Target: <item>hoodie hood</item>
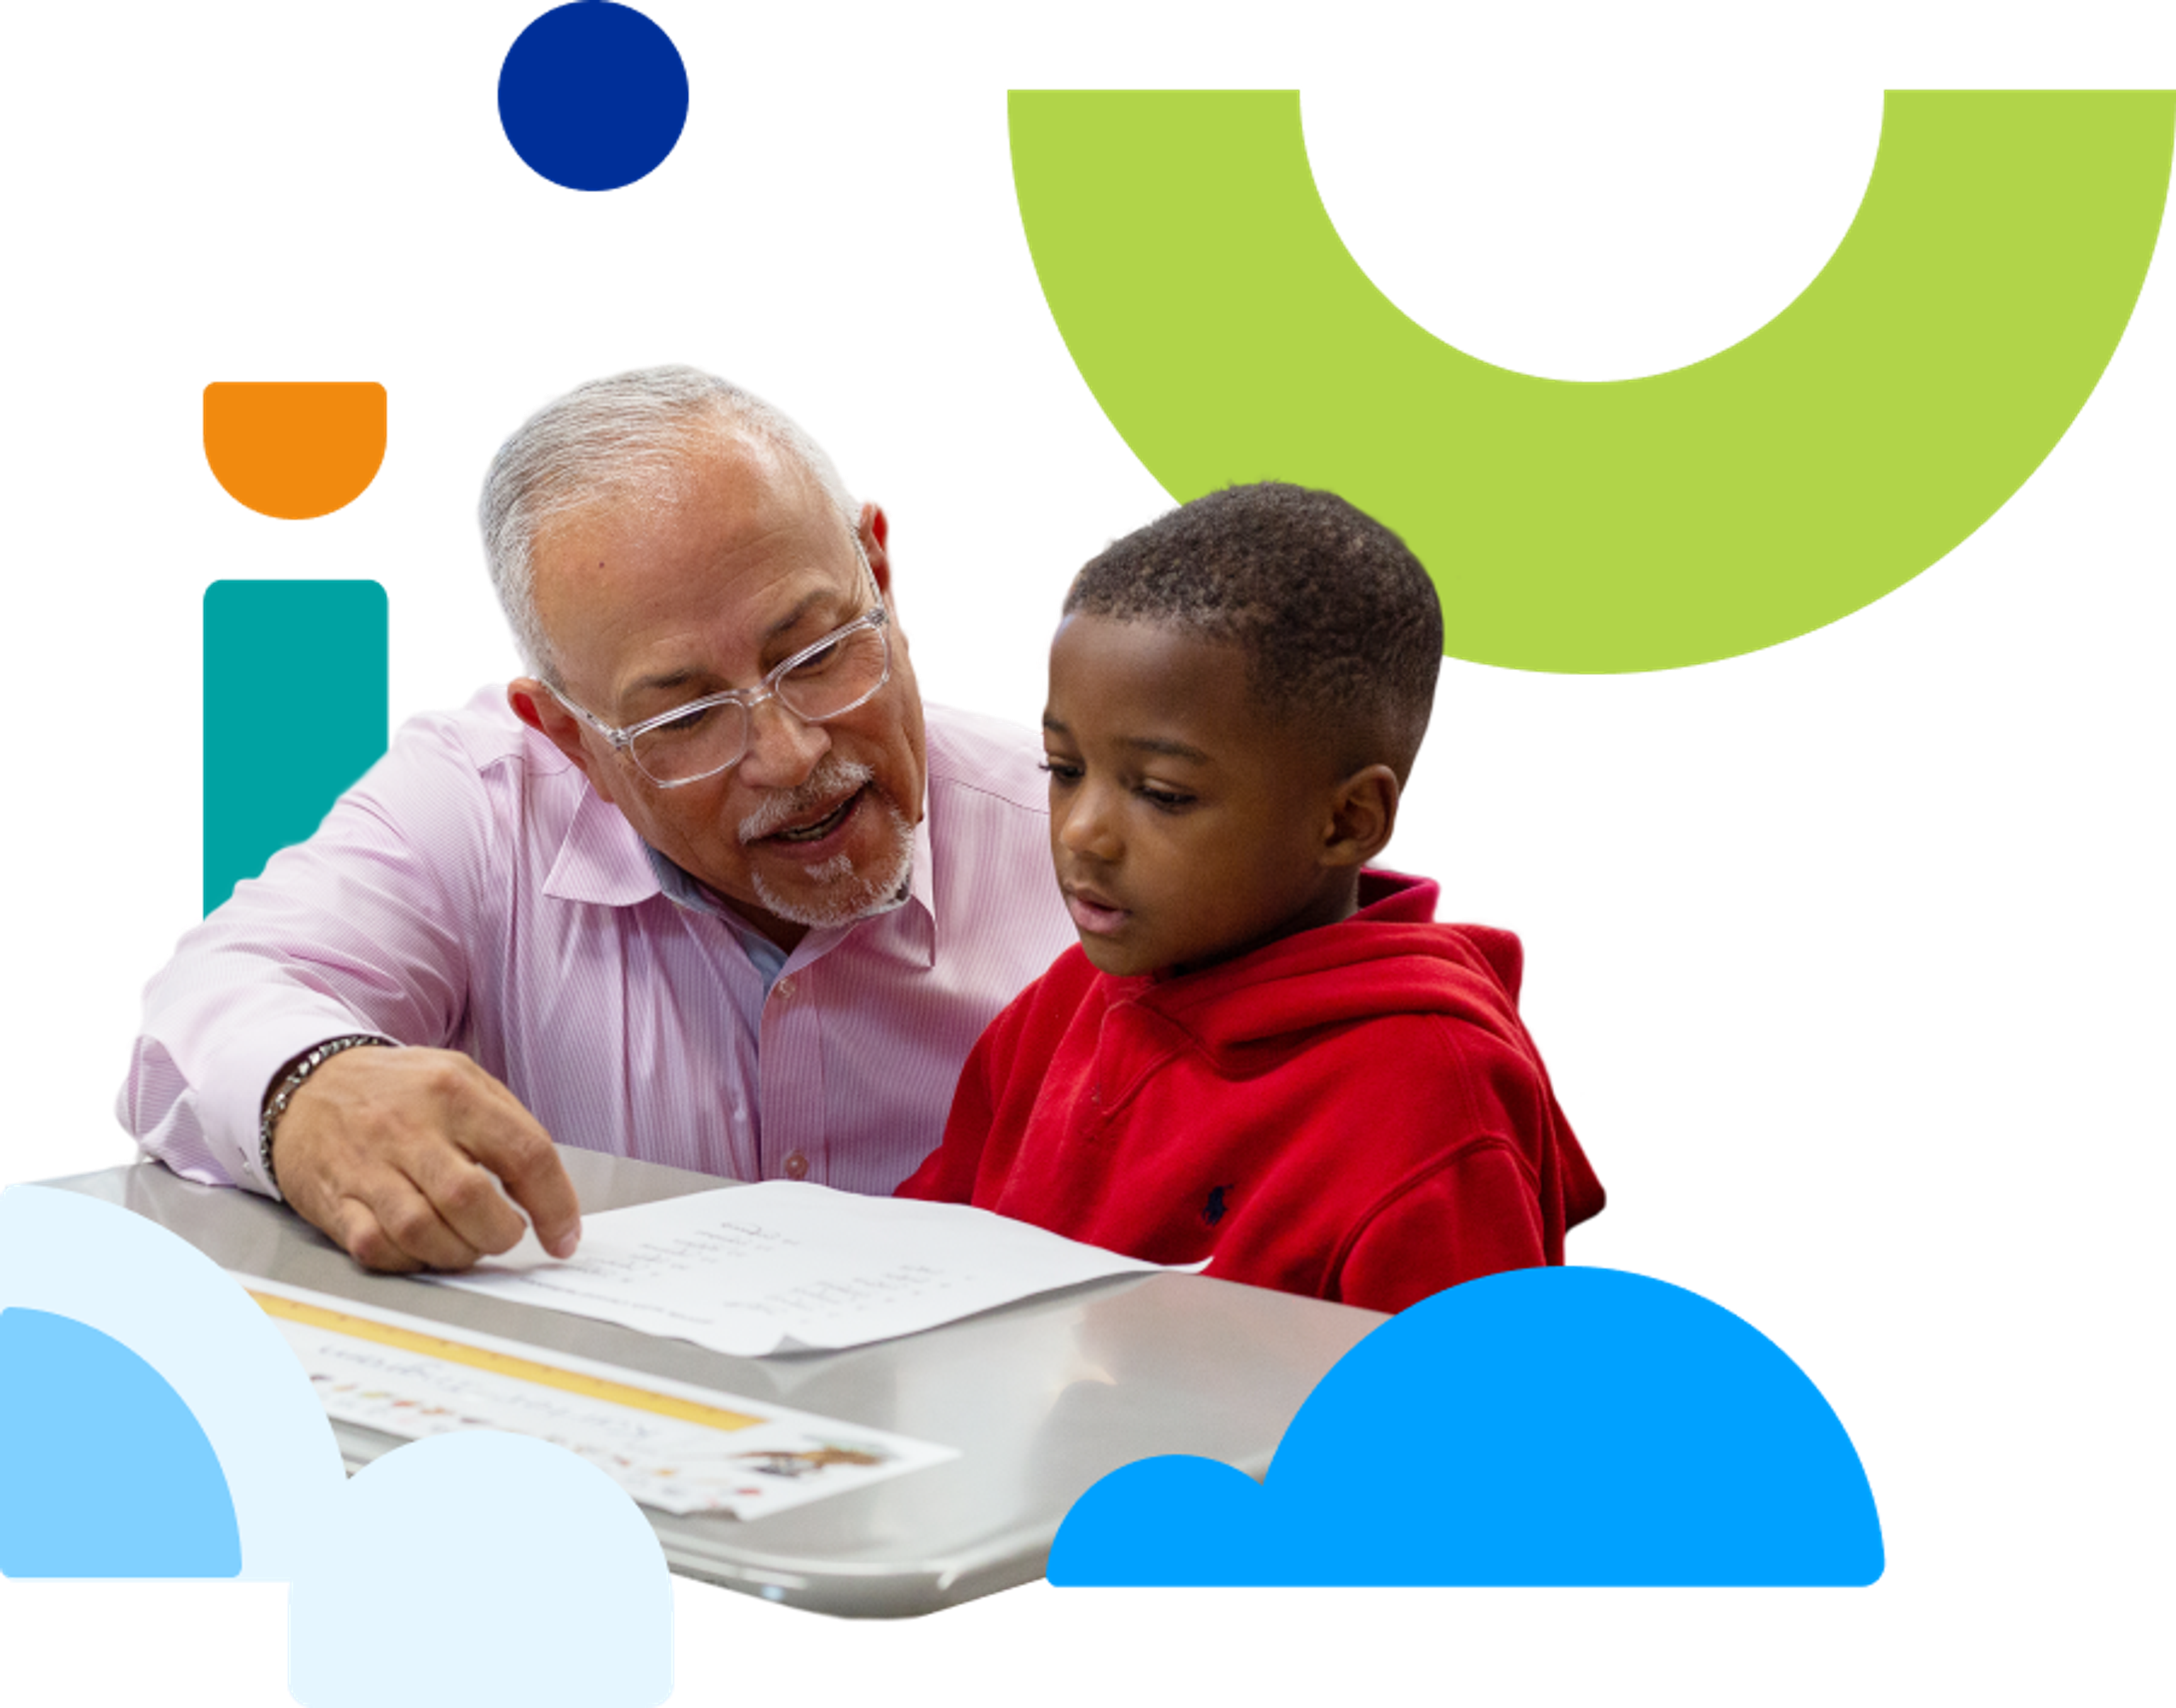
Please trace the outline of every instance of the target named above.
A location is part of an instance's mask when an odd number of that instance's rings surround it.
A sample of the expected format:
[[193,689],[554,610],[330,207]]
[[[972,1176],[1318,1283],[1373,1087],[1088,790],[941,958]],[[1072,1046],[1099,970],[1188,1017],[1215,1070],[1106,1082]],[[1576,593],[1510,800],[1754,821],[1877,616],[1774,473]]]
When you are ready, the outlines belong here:
[[1524,956],[1515,935],[1491,927],[1434,924],[1438,886],[1431,880],[1371,869],[1362,873],[1361,909],[1346,920],[1280,939],[1237,960],[1178,977],[1141,980],[1137,1000],[1189,1032],[1200,1046],[1216,1053],[1394,1014],[1450,1014],[1532,1053],[1515,1011]]
[[1546,1194],[1561,1190],[1564,1227],[1578,1227],[1608,1205],[1608,1192],[1556,1093],[1556,1077],[1526,1015],[1526,940],[1509,922],[1443,918],[1443,884],[1418,873],[1370,868],[1360,873],[1360,909],[1349,918],[1271,942],[1247,956],[1172,979],[1126,979],[1140,987],[1105,1018],[1127,1030],[1122,1010],[1131,1004],[1148,1027],[1174,1026],[1225,1080],[1242,1080],[1265,1058],[1305,1045],[1308,1034],[1392,1014],[1441,1014],[1479,1029],[1533,1065],[1540,1087]]

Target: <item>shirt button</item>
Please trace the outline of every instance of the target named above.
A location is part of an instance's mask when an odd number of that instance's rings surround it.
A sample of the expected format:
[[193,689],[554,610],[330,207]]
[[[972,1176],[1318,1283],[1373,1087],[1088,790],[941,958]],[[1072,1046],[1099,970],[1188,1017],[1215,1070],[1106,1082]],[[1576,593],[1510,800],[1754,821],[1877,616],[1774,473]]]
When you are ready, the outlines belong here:
[[797,1181],[805,1178],[808,1172],[809,1163],[804,1154],[797,1151],[786,1156],[782,1166],[782,1172],[786,1178]]
[[778,979],[773,987],[772,994],[774,998],[781,1004],[792,1001],[796,988],[794,981],[790,976]]

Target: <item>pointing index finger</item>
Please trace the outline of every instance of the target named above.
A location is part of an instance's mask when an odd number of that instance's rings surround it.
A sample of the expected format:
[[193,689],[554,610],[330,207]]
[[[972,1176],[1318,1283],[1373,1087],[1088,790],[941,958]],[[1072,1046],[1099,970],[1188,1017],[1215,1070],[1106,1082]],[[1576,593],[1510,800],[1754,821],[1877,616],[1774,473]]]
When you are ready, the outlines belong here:
[[541,1125],[510,1096],[461,1136],[465,1150],[500,1179],[509,1196],[526,1213],[545,1250],[558,1259],[573,1255],[581,1235],[579,1198],[552,1143]]

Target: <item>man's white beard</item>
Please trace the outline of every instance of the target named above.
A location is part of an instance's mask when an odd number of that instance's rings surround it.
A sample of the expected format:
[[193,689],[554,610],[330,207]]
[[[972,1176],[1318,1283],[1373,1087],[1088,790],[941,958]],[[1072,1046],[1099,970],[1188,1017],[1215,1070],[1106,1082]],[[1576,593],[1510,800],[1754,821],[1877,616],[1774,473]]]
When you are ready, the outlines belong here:
[[887,911],[901,902],[911,876],[914,843],[913,829],[894,803],[873,792],[864,801],[867,808],[882,812],[889,822],[888,844],[868,869],[857,871],[844,852],[808,871],[808,878],[821,889],[792,898],[779,893],[759,868],[752,874],[755,890],[763,906],[776,917],[813,928],[839,925]]

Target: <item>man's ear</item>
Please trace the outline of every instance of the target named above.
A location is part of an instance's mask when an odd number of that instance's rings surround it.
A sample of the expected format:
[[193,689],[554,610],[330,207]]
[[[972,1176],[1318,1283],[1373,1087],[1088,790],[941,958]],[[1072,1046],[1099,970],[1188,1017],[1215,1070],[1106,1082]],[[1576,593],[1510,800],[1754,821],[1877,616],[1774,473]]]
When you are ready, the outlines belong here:
[[889,523],[882,507],[873,503],[863,503],[857,531],[880,594],[889,600],[892,595],[887,547]]
[[612,799],[609,767],[593,759],[584,742],[584,726],[538,679],[523,677],[510,683],[507,690],[508,704],[522,723],[542,734],[582,772],[597,794],[609,802]]
[[1365,865],[1390,841],[1394,830],[1401,791],[1396,774],[1387,765],[1375,763],[1354,772],[1336,785],[1332,797],[1330,827],[1322,848],[1321,863],[1328,868]]

